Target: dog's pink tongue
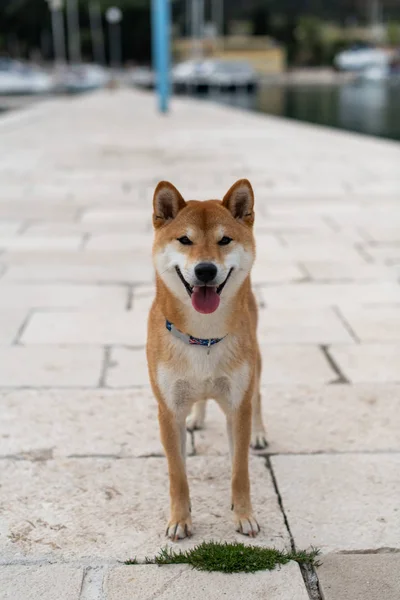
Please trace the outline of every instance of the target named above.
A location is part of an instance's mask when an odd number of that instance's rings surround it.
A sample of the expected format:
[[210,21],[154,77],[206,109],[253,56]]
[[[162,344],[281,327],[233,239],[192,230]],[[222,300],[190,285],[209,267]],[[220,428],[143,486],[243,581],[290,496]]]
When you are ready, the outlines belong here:
[[216,287],[212,287],[200,286],[202,287],[195,286],[191,295],[192,305],[196,311],[200,313],[207,314],[214,312],[218,307],[220,302],[220,298],[216,291]]

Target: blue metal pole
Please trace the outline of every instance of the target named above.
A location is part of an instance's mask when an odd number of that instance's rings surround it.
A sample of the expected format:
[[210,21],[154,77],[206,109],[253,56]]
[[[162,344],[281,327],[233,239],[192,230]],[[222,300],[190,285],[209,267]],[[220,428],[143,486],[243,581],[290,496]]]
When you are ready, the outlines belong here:
[[170,29],[170,0],[152,0],[152,40],[153,62],[153,67],[156,79],[156,87],[158,98],[158,104],[160,112],[167,113],[168,109],[170,90],[169,72],[170,66],[170,49],[169,45]]

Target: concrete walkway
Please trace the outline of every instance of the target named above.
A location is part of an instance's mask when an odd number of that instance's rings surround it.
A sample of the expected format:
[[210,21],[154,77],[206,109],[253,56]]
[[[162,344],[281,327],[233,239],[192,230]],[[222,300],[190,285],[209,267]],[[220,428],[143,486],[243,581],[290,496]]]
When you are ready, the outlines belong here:
[[[153,97],[128,90],[49,102],[0,119],[0,563],[0,600],[117,600],[251,598],[274,600],[398,600],[400,594],[400,468],[400,145],[188,100],[176,100],[169,118],[156,115]],[[163,535],[168,506],[167,473],[159,439],[155,403],[148,385],[144,353],[146,319],[153,292],[150,257],[152,191],[159,179],[170,179],[187,198],[221,197],[237,177],[249,177],[256,191],[258,256],[253,279],[261,309],[259,334],[263,355],[264,411],[270,445],[268,457],[251,457],[254,506],[263,530],[255,543],[290,549],[321,548],[323,566],[303,576],[295,562],[274,571],[248,575],[205,574],[180,566],[125,566],[117,561],[154,555],[167,543]],[[223,418],[210,402],[207,428],[190,441],[193,456],[188,459],[196,535],[178,546],[185,549],[203,540],[244,540],[233,531],[229,506],[229,464]]]

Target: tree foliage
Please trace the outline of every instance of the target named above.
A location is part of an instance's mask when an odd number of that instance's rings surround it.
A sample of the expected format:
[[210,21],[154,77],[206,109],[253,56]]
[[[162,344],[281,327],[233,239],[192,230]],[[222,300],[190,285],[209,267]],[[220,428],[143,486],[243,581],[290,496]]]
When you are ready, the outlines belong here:
[[[0,53],[23,56],[27,58],[33,49],[39,49],[46,60],[52,58],[51,30],[51,19],[49,7],[46,0],[0,0]],[[106,40],[106,50],[108,46],[108,28],[104,16],[105,10],[112,5],[120,7],[123,13],[123,22],[121,27],[123,54],[124,60],[134,60],[145,61],[150,59],[150,0],[82,0],[78,0],[82,47],[83,55],[90,60],[92,55],[89,14],[89,5],[91,1],[99,5],[103,14],[103,28]],[[64,1],[64,12],[66,2]],[[48,41],[47,45],[44,40]]]
[[[225,30],[230,29],[226,26],[233,20],[246,20],[252,24],[253,33],[257,35],[268,35],[274,38],[286,48],[289,63],[295,63],[301,55],[307,63],[311,54],[317,63],[327,63],[341,40],[330,41],[330,48],[318,29],[319,25],[330,21],[342,26],[350,19],[361,24],[369,22],[370,16],[370,4],[364,0],[341,0],[337,2],[328,2],[324,0],[225,0]],[[46,60],[52,57],[50,13],[47,0],[0,0],[0,53],[7,53],[27,57],[33,49],[39,49]],[[83,54],[90,60],[92,53],[88,8],[90,1],[99,4],[103,13],[103,26],[108,48],[107,27],[104,17],[105,10],[112,5],[120,7],[123,13],[123,21],[121,26],[123,53],[124,60],[145,62],[150,60],[151,39],[150,12],[151,0],[78,0]],[[397,23],[400,19],[400,0],[381,0],[384,18],[391,23],[388,28],[388,39],[394,43],[398,43],[399,36]],[[186,19],[187,0],[171,0],[174,25],[182,28]],[[206,6],[206,19],[210,19],[210,2]]]

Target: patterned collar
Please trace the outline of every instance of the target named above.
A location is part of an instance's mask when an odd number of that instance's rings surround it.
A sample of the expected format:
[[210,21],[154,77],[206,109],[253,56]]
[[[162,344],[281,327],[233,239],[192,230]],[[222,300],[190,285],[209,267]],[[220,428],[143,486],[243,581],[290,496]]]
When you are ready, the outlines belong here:
[[177,338],[181,340],[187,344],[192,345],[204,346],[209,348],[214,345],[223,340],[226,336],[221,338],[217,338],[203,339],[194,337],[188,334],[184,333],[179,330],[170,322],[166,319],[166,328]]

